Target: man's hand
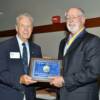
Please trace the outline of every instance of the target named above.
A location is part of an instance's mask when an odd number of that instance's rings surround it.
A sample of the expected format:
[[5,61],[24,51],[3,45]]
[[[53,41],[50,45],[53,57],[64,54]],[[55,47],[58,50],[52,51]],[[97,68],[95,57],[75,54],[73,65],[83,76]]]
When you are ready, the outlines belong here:
[[53,77],[50,81],[50,85],[53,85],[57,87],[62,87],[64,83],[64,81],[63,77],[59,76],[55,77]]
[[23,84],[28,85],[38,82],[34,80],[33,81],[32,77],[31,77],[27,75],[22,75],[20,78],[20,84]]

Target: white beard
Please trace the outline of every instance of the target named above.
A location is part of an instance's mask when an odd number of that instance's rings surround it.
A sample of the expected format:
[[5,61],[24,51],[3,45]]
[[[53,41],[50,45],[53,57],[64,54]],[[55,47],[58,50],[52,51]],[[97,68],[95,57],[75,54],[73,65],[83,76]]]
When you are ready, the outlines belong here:
[[67,24],[67,27],[70,32],[74,34],[79,30],[79,24],[75,23],[77,24]]

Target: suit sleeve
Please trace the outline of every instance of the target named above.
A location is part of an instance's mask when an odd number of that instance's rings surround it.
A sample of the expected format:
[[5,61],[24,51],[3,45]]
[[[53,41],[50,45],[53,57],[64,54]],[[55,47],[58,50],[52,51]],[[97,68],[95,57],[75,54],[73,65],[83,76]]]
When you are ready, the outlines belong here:
[[86,44],[84,47],[85,58],[83,59],[85,59],[85,63],[82,64],[82,67],[80,71],[73,73],[69,75],[69,74],[64,78],[65,80],[65,84],[64,84],[66,88],[70,91],[72,91],[78,88],[79,87],[89,84],[90,84],[97,81],[98,76],[99,78],[100,72],[100,39],[96,38],[93,39],[87,43]]
[[31,56],[38,58],[42,58],[42,54],[41,47],[38,45],[34,43],[30,43],[31,45],[31,49],[32,55]]

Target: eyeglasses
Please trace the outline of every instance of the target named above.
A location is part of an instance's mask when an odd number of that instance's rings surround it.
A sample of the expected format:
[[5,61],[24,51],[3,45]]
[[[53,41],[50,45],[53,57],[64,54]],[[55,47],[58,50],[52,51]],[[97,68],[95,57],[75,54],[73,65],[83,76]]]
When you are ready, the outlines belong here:
[[32,28],[32,25],[24,25],[23,24],[19,25],[21,28]]
[[74,20],[82,16],[70,17],[68,17],[67,15],[66,20]]

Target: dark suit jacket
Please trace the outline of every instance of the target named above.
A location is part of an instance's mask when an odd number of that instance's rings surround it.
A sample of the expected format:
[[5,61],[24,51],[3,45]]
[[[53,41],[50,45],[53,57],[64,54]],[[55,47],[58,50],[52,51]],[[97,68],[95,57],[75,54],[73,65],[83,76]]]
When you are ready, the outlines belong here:
[[60,41],[59,49],[58,54],[58,59],[63,59],[63,54],[65,45],[67,41],[67,37],[66,37]]
[[[18,43],[16,37],[12,38],[6,41],[1,43],[0,46],[0,98],[3,98],[0,100],[23,100],[23,93],[27,94],[26,95],[27,100],[35,100],[35,91],[33,85],[25,86],[26,85],[21,85],[19,82],[19,80],[20,76],[24,74],[24,69],[21,57],[19,58],[11,58],[11,52],[16,53],[14,52],[19,53],[20,53]],[[41,54],[41,50],[39,46],[30,42],[29,41],[30,52],[30,56],[33,57],[39,57],[43,56]]]
[[63,75],[65,82],[63,87],[61,88],[60,93],[60,100],[99,100],[99,94],[98,96],[99,91],[99,87],[97,83],[97,79],[100,74],[100,39],[97,37],[93,35],[88,33],[84,30],[77,38],[72,44],[69,48],[66,54],[63,58],[64,70]]

